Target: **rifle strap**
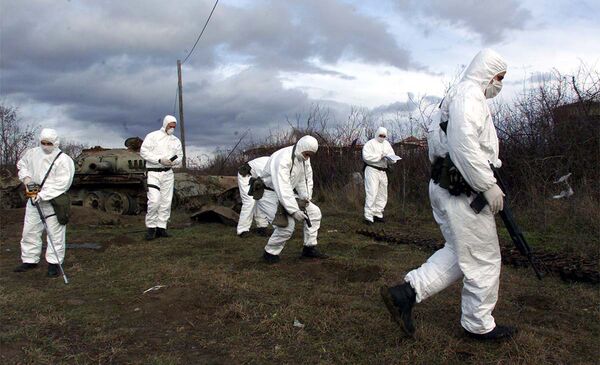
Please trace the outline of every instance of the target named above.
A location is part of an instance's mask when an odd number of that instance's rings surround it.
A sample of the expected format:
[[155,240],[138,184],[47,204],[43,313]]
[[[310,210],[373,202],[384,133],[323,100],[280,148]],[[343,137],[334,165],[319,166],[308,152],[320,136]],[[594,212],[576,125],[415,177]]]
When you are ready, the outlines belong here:
[[297,146],[297,142],[293,147],[291,157],[291,163],[292,161],[290,172],[290,178],[293,170],[294,164],[295,151]]
[[60,156],[63,152],[61,150],[57,155],[52,162],[43,179],[40,185],[40,191],[43,186],[49,175],[56,161]]

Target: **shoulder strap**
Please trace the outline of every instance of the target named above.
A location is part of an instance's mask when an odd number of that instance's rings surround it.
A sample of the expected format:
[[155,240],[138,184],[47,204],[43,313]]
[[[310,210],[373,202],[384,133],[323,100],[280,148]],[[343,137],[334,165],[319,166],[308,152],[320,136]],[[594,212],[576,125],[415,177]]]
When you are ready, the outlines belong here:
[[63,152],[61,150],[54,159],[51,164],[42,181],[40,185],[40,189],[42,188],[52,169],[56,161],[60,156]]
[[293,170],[294,164],[295,151],[297,146],[297,142],[296,144],[294,144],[292,151],[291,157],[292,159],[291,158],[292,163],[290,171],[290,176]]

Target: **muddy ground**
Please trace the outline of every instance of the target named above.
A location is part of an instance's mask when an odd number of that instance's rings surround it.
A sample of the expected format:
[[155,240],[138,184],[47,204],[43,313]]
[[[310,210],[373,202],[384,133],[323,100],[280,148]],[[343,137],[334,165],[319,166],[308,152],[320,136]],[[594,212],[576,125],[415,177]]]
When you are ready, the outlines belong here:
[[[397,283],[409,269],[419,266],[431,253],[410,245],[389,245],[354,233],[361,226],[359,214],[345,211],[325,211],[319,242],[321,249],[332,256],[330,260],[318,262],[300,260],[301,240],[299,230],[284,250],[280,264],[268,267],[259,260],[266,238],[255,236],[245,239],[236,238],[235,229],[223,225],[191,223],[185,213],[175,213],[171,223],[173,238],[143,241],[143,217],[115,216],[75,207],[73,220],[68,229],[68,243],[95,243],[102,247],[98,250],[74,248],[68,250],[65,266],[71,284],[45,277],[45,264],[29,273],[13,274],[12,269],[19,264],[22,209],[1,211],[0,254],[0,363],[5,364],[130,364],[350,363],[355,364],[439,363],[550,364],[596,364],[599,357],[599,287],[588,284],[566,283],[553,276],[539,283],[528,269],[503,268],[499,301],[495,312],[496,322],[519,326],[520,332],[514,340],[502,343],[479,343],[464,337],[460,324],[460,282],[416,307],[417,339],[407,339],[391,320],[379,298],[378,289],[383,283]],[[441,239],[429,216],[401,218],[391,213],[388,225],[420,238]],[[159,289],[143,293],[148,289],[158,285]]]

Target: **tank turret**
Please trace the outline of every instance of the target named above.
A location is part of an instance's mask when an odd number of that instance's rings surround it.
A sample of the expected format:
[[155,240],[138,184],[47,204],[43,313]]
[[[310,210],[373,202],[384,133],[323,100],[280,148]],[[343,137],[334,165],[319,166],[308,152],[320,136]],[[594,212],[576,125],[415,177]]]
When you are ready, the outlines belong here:
[[[83,150],[80,155],[75,158],[75,174],[72,186],[69,192],[74,204],[118,214],[138,214],[144,211],[147,203],[146,192],[146,165],[139,152],[143,141],[140,137],[132,137],[125,140],[125,148],[105,148],[98,146]],[[237,189],[237,178],[233,176],[194,176],[185,172],[175,172],[175,183],[174,206],[179,204],[191,209],[197,209],[209,203],[214,203],[231,208],[239,208],[239,195]]]

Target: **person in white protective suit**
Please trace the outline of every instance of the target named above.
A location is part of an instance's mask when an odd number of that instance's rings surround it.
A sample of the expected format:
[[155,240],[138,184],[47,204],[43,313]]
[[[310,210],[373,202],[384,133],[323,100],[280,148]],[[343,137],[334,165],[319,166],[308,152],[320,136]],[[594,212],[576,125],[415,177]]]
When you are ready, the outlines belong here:
[[384,222],[383,212],[387,203],[388,191],[388,180],[387,173],[389,166],[393,162],[385,156],[394,155],[393,149],[387,138],[387,129],[383,127],[379,127],[376,134],[376,137],[370,140],[363,146],[362,153],[362,157],[365,165],[364,170],[365,193],[364,220],[366,224],[370,225],[376,222]]
[[151,240],[158,237],[169,237],[166,228],[170,216],[174,185],[174,173],[172,168],[181,166],[183,155],[182,146],[180,140],[173,134],[177,124],[176,118],[170,115],[166,115],[163,120],[163,124],[161,129],[150,133],[145,137],[140,150],[140,155],[146,162],[148,191],[147,196],[148,201],[145,221],[147,229],[146,240]]
[[267,232],[268,222],[267,217],[260,200],[256,201],[253,197],[248,194],[250,187],[250,182],[251,178],[255,179],[259,177],[269,158],[270,157],[259,157],[248,162],[239,168],[238,177],[238,184],[240,195],[242,202],[242,206],[237,227],[237,235],[240,237],[247,237],[249,234],[253,218],[257,227],[256,231],[259,235],[266,236]]
[[45,232],[56,249],[56,254],[48,244],[45,257],[49,265],[47,273],[48,277],[56,277],[60,274],[59,264],[63,263],[65,255],[66,226],[59,223],[50,200],[51,200],[68,191],[73,180],[75,168],[73,160],[59,149],[60,142],[56,131],[52,129],[42,129],[40,136],[40,146],[28,149],[17,163],[18,176],[28,191],[31,184],[41,185],[40,191],[27,201],[21,243],[21,254],[22,264],[16,268],[14,272],[23,272],[37,267],[42,250],[42,234],[45,229],[38,211],[33,202],[38,203],[46,220],[49,232]]
[[[462,278],[463,282],[461,324],[468,336],[481,340],[509,338],[517,331],[513,327],[497,325],[492,315],[498,296],[501,256],[494,217],[497,212],[503,209],[503,193],[496,183],[490,164],[500,168],[501,162],[498,157],[499,142],[486,99],[494,98],[500,91],[507,66],[502,57],[492,50],[484,49],[475,56],[459,83],[448,92],[441,105],[438,116],[431,125],[428,140],[432,165],[432,179],[429,185],[429,193],[434,216],[446,241],[445,246],[432,255],[420,268],[411,271],[404,277],[405,283],[389,288],[381,287],[381,295],[392,316],[410,336],[416,331],[412,319],[412,306],[430,297]],[[446,185],[434,169],[449,156],[459,173],[453,181],[465,180],[462,193]],[[469,205],[477,194],[482,192],[488,203],[487,207],[477,215]]]
[[[310,159],[317,152],[318,142],[313,136],[304,136],[293,146],[283,148],[275,152],[268,160],[260,176],[266,187],[261,201],[264,205],[268,220],[273,223],[278,210],[278,204],[286,215],[287,221],[287,227],[281,227],[274,224],[274,231],[265,247],[263,255],[264,260],[269,263],[275,263],[279,261],[279,256],[285,244],[292,236],[295,226],[295,221],[304,222],[304,245],[301,256],[303,258],[323,259],[329,257],[316,249],[318,232],[322,216],[319,207],[311,201],[313,192],[313,174]],[[300,209],[294,190],[298,198],[308,202],[304,211]]]

